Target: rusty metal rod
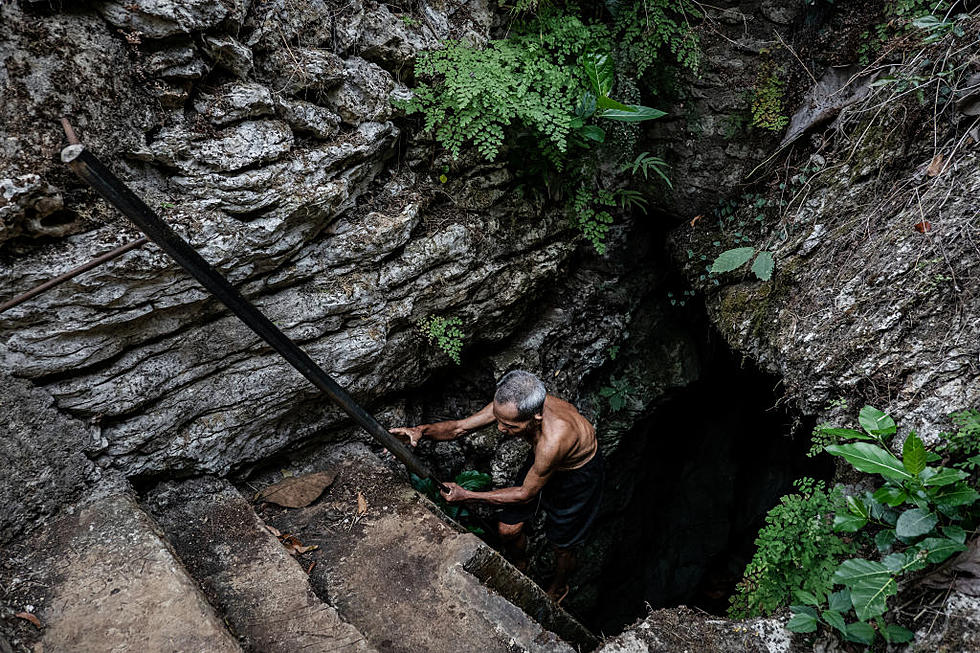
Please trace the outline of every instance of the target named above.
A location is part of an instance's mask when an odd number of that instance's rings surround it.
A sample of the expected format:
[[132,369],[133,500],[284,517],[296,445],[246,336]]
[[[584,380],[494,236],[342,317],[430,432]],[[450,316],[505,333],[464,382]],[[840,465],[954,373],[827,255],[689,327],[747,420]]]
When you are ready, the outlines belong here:
[[121,255],[148,242],[148,238],[144,236],[136,240],[116,248],[96,258],[61,275],[51,279],[22,294],[15,297],[0,305],[0,314],[58,285]]
[[429,478],[443,491],[449,491],[416,456],[399,440],[385,429],[299,347],[243,296],[215,269],[161,219],[117,177],[80,143],[62,149],[62,160],[80,177],[131,220],[134,224],[237,316],[244,323],[271,346],[297,370],[341,408],[406,466],[411,472],[424,479]]

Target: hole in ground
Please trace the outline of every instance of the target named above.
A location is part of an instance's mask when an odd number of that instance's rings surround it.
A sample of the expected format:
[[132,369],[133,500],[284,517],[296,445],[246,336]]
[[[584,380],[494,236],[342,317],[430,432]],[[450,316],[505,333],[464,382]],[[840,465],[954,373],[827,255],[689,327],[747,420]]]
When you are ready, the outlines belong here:
[[595,584],[570,606],[595,632],[615,633],[647,614],[647,604],[654,609],[684,604],[723,616],[733,591],[754,551],[754,541],[768,511],[784,495],[793,491],[793,481],[803,476],[830,479],[834,465],[824,457],[806,458],[813,423],[798,420],[780,403],[779,379],[742,364],[728,348],[717,347],[706,357],[701,380],[666,397],[650,417],[636,424],[620,450],[607,462],[608,490],[623,499],[614,512],[595,528],[608,530],[597,539],[607,544],[598,567],[590,570]]

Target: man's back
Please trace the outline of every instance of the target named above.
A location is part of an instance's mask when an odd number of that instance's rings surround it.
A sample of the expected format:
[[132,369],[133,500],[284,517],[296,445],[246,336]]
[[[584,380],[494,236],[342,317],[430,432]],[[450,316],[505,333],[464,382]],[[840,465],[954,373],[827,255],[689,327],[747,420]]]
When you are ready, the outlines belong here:
[[595,430],[589,421],[583,417],[573,405],[549,394],[544,403],[540,438],[545,442],[535,442],[536,453],[542,445],[547,444],[548,449],[558,448],[563,454],[560,460],[556,460],[556,471],[565,471],[582,467],[594,457],[597,449]]

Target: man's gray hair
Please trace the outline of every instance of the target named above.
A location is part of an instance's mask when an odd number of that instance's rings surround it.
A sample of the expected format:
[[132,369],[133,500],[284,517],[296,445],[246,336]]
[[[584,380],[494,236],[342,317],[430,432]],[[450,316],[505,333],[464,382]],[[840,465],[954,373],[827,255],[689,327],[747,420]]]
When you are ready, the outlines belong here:
[[547,392],[544,383],[534,375],[526,371],[520,370],[513,370],[504,375],[498,383],[494,399],[498,404],[514,404],[518,411],[518,419],[526,420],[542,412]]

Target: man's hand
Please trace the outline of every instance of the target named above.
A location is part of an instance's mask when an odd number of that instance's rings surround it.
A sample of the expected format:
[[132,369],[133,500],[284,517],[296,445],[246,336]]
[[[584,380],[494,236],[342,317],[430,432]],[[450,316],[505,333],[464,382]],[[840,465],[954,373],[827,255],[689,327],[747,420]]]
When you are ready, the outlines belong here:
[[452,503],[466,500],[468,497],[468,491],[455,483],[447,482],[443,484],[448,488],[448,492],[441,491],[441,495],[447,502]]
[[422,429],[419,425],[414,427],[396,427],[388,430],[390,433],[402,437],[399,439],[407,440],[412,447],[415,447],[422,438]]

